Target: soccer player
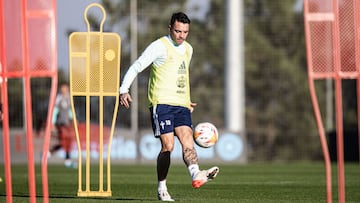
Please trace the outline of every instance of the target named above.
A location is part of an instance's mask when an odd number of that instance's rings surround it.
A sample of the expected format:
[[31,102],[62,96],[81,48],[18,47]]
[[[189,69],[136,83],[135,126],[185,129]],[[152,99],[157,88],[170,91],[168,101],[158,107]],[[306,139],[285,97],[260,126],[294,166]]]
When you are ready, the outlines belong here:
[[161,150],[158,156],[157,161],[158,191],[158,199],[164,201],[174,201],[171,197],[167,190],[166,179],[170,163],[170,155],[174,147],[174,137],[176,136],[181,144],[184,163],[185,163],[192,178],[192,186],[197,189],[210,180],[214,179],[219,172],[219,168],[215,166],[207,170],[199,170],[197,153],[194,147],[193,133],[191,115],[196,103],[191,102],[190,96],[189,67],[193,51],[192,45],[185,41],[189,33],[190,20],[186,14],[179,12],[172,15],[169,26],[169,35],[161,37],[150,44],[136,61],[130,66],[123,79],[120,89],[120,104],[129,109],[132,99],[129,93],[129,89],[135,77],[142,71],[151,65],[151,69],[148,86],[148,94],[149,106],[153,131],[155,137],[160,139],[161,143]]
[[51,154],[62,148],[65,152],[65,158],[64,165],[70,168],[77,167],[71,160],[70,154],[71,146],[72,141],[74,133],[74,129],[72,123],[72,113],[70,103],[70,98],[69,85],[65,83],[60,85],[60,91],[56,98],[55,104],[52,121],[53,126],[53,130],[57,131],[58,135],[58,139],[59,143],[56,145],[51,148],[50,153]]

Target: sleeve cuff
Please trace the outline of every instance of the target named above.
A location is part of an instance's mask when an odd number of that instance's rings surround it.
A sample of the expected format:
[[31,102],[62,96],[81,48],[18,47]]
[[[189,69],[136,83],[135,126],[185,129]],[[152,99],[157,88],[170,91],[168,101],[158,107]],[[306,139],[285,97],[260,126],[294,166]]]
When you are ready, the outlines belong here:
[[127,88],[120,87],[119,92],[121,94],[128,93],[129,91],[129,89]]

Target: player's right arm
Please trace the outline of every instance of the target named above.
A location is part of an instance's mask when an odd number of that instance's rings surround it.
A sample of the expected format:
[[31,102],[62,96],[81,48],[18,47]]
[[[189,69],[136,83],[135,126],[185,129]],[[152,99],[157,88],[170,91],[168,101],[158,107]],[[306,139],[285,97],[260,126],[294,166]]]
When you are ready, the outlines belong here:
[[120,104],[127,108],[129,108],[130,104],[132,101],[132,99],[129,93],[129,89],[136,76],[145,69],[156,60],[159,60],[160,62],[165,61],[166,54],[166,50],[162,43],[161,44],[160,40],[156,40],[148,46],[138,59],[131,65],[125,75],[119,90],[120,96]]

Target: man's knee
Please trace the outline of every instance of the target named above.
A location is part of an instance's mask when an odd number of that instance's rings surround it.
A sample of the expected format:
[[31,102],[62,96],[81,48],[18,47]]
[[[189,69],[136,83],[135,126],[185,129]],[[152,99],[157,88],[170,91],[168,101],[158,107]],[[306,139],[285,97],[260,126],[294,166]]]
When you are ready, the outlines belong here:
[[174,148],[174,143],[168,142],[167,143],[163,143],[162,146],[162,150],[160,151],[165,152],[167,151],[172,152]]
[[161,152],[163,152],[167,151],[172,152],[174,148],[174,135],[171,133],[166,133],[168,134],[163,134],[160,136],[161,142],[162,147]]

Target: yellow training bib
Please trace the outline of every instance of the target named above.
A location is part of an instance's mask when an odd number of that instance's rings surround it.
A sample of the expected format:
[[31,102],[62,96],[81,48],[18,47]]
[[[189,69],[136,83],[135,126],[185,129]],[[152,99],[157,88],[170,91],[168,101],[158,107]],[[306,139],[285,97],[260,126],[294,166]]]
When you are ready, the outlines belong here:
[[159,40],[165,45],[167,52],[167,57],[165,62],[163,65],[159,66],[152,65],[150,75],[148,89],[148,93],[149,105],[153,106],[157,104],[165,104],[190,108],[190,93],[189,70],[189,66],[191,58],[190,46],[186,41],[185,44],[186,50],[184,54],[178,53],[170,42],[165,38],[167,37],[163,37]]

